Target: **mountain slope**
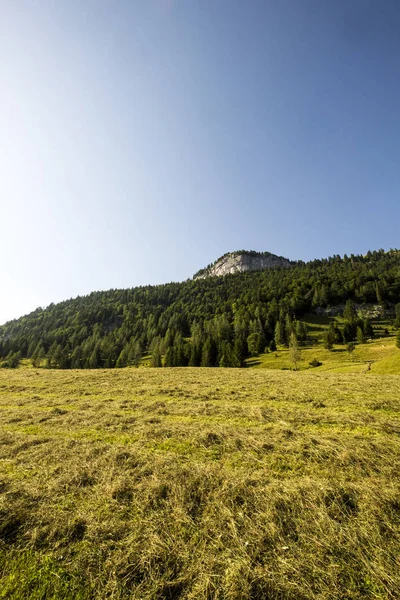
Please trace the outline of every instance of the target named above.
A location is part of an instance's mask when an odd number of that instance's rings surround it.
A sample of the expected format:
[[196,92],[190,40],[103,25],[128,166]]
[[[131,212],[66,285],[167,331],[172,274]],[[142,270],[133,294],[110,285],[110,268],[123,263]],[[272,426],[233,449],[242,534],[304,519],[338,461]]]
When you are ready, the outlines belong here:
[[[304,314],[317,308],[345,304],[349,299],[359,303],[369,302],[393,306],[400,302],[400,253],[396,249],[386,253],[382,250],[362,256],[336,257],[304,263],[293,263],[291,268],[270,269],[161,285],[93,293],[41,309],[0,327],[0,355],[5,366],[9,366],[12,354],[19,354],[11,364],[17,364],[20,356],[33,358],[36,365],[66,368],[82,368],[111,367],[137,364],[143,354],[151,353],[154,366],[201,366],[241,366],[250,352],[261,351],[275,340],[277,326],[283,343],[287,343],[290,334]],[[355,339],[358,327],[365,326],[352,311],[345,332],[347,341]]]

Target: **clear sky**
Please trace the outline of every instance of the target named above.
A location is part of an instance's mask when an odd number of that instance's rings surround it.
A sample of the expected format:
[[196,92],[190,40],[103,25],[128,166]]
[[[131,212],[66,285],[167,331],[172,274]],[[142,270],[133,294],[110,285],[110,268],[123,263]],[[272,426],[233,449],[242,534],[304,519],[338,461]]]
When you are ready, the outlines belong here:
[[1,266],[0,323],[45,305],[96,290],[184,280],[225,252],[241,249],[267,250],[292,259],[309,259],[399,246],[400,202],[400,1],[388,0],[0,0],[0,198]]

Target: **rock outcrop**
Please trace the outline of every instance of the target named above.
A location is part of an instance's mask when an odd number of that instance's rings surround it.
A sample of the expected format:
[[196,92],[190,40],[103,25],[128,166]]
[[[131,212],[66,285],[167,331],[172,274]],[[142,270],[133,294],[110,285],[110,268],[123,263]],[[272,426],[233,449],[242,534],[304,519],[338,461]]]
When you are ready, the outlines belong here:
[[239,272],[258,271],[273,268],[287,268],[291,267],[291,262],[287,259],[275,255],[267,252],[263,253],[241,251],[227,254],[217,260],[215,263],[200,271],[193,277],[196,279],[202,279],[214,276],[222,276]]
[[[381,305],[368,303],[360,304],[354,303],[354,309],[357,315],[361,318],[375,319],[380,318],[395,318],[395,309],[393,305],[386,308]],[[326,316],[335,316],[342,315],[346,305],[344,303],[339,305],[331,306],[326,308],[324,307],[316,307],[314,311],[317,315]]]

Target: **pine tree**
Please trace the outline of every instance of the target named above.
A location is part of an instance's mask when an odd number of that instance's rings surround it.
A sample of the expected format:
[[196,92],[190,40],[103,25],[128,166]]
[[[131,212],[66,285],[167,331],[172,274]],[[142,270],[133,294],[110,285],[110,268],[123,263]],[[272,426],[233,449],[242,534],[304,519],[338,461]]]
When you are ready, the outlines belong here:
[[347,351],[352,361],[352,355],[355,349],[355,347],[354,343],[351,342],[346,345],[346,347]]
[[334,346],[335,338],[335,329],[333,324],[331,322],[328,329],[325,333],[323,337],[323,341],[325,349],[332,350]]
[[334,343],[338,344],[342,344],[343,342],[343,338],[342,333],[338,326],[336,324],[334,327]]
[[356,322],[352,321],[354,322],[345,321],[344,325],[343,326],[343,332],[342,332],[344,343],[349,342],[354,340],[356,336],[357,329],[356,326]]
[[128,363],[128,352],[127,348],[123,348],[123,349],[120,353],[116,362],[116,367],[119,368],[126,367]]
[[364,338],[372,338],[374,337],[374,333],[372,325],[368,318],[364,318],[362,322],[362,327],[364,334]]
[[320,304],[323,306],[327,306],[329,302],[329,298],[327,286],[324,283],[321,287],[320,296]]
[[258,356],[259,352],[260,352],[261,336],[259,333],[252,333],[248,336],[247,341],[248,349],[250,356]]
[[90,369],[94,369],[98,368],[99,364],[99,360],[98,351],[97,347],[95,347],[91,354],[89,358],[88,365]]
[[195,367],[196,366],[200,366],[201,363],[202,353],[203,333],[201,325],[195,321],[192,325],[191,330],[190,348],[189,357],[189,366]]
[[364,333],[362,327],[358,326],[357,329],[357,342],[361,344],[365,342]]
[[291,333],[295,333],[295,325],[292,320],[290,315],[288,314],[287,314],[285,319],[284,332],[284,342],[286,346],[289,346]]
[[245,338],[241,337],[242,336],[237,336],[234,343],[233,352],[233,358],[232,362],[234,367],[243,367],[245,363],[245,360],[247,352],[247,344]]
[[305,322],[300,321],[296,321],[296,335],[299,342],[306,343],[307,341],[308,334],[307,325]]
[[284,344],[285,342],[285,338],[284,327],[280,321],[277,321],[275,328],[274,338],[276,346],[279,346]]
[[153,347],[153,349],[151,357],[151,366],[156,368],[160,368],[162,365],[162,360],[160,346],[161,345],[157,344]]
[[68,345],[62,349],[60,356],[59,363],[59,368],[62,369],[66,369],[70,368],[71,364],[70,355],[70,349]]
[[82,347],[80,346],[76,346],[73,351],[71,355],[71,368],[76,369],[82,368]]
[[297,370],[297,366],[301,358],[301,353],[299,348],[297,339],[296,335],[293,331],[290,336],[289,343],[289,352],[292,364],[295,371]]
[[45,357],[45,352],[43,347],[41,343],[39,342],[35,348],[32,354],[32,365],[37,368],[40,367]]
[[186,360],[182,335],[178,332],[175,336],[174,340],[173,349],[173,360],[174,366],[185,366]]
[[230,366],[228,361],[225,355],[226,354],[222,354],[222,355],[219,362],[219,367],[225,368]]
[[355,320],[356,316],[356,312],[355,309],[354,304],[351,299],[348,299],[346,303],[345,308],[343,314],[343,316],[345,320],[350,322],[351,323]]
[[321,305],[320,297],[320,292],[318,287],[316,287],[314,291],[312,302],[312,307],[315,308]]
[[27,352],[27,357],[34,357],[35,350],[40,346],[40,342],[38,343],[34,340],[33,339],[29,345]]
[[171,367],[175,366],[174,359],[174,351],[172,346],[171,346],[166,349],[164,360],[164,367]]
[[136,367],[140,367],[139,366],[142,354],[140,344],[138,341],[134,341],[130,343],[128,353],[128,364],[132,365]]
[[203,346],[202,353],[201,366],[204,367],[214,367],[215,365],[215,361],[212,341],[210,337],[207,337]]

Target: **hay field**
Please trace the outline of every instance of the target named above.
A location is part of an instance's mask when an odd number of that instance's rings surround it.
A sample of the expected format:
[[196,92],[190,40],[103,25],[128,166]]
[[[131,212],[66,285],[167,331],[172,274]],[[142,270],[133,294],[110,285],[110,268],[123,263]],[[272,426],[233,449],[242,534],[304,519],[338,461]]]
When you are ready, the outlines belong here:
[[223,600],[400,599],[400,376],[375,374],[271,371],[264,369],[130,369],[99,371],[68,371],[24,368],[0,371],[0,599],[152,599]]

